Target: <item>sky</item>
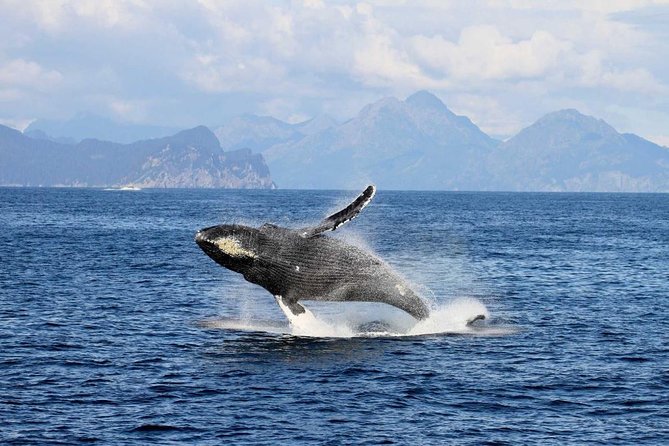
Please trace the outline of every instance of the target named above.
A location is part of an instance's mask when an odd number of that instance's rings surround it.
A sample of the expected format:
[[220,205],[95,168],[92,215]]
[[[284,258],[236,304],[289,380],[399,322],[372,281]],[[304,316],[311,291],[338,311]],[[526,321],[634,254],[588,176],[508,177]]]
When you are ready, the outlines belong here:
[[301,1],[55,0],[0,0],[0,123],[22,129],[35,118],[64,120],[84,111],[121,121],[186,128],[202,124],[215,127],[240,114],[270,115],[289,122],[299,122],[325,113],[341,121],[355,116],[364,105],[388,96],[403,98],[418,90],[429,90],[441,98],[452,111],[466,116],[492,136],[507,138],[549,112],[570,107],[605,120],[622,132],[632,132],[669,147],[669,1],[624,0],[558,1],[497,0],[465,1],[435,0],[402,1],[380,0],[363,2],[306,0]]

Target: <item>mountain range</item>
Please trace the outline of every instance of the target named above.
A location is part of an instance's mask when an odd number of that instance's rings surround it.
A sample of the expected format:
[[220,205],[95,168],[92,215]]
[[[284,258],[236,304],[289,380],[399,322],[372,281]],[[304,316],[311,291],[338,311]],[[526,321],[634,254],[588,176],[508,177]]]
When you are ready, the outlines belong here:
[[603,120],[584,115],[573,109],[567,109],[548,114],[500,145],[489,157],[487,169],[496,188],[508,190],[583,191],[625,191],[638,192],[669,191],[669,149],[659,146],[636,135],[619,133]]
[[169,137],[157,138],[126,144],[90,139],[85,139],[75,144],[65,144],[47,139],[35,139],[8,127],[0,126],[0,185],[38,186],[66,186],[101,187],[130,185],[142,187],[205,187],[228,188],[275,188],[262,155],[253,153],[248,149],[223,152],[218,140],[210,130],[203,126],[179,132]]
[[297,141],[287,141],[268,148],[263,153],[282,187],[333,188],[353,188],[362,182],[375,182],[380,188],[395,189],[480,189],[484,183],[484,161],[499,143],[485,134],[466,117],[455,115],[432,94],[420,92],[403,101],[393,98],[387,98],[367,106],[354,118],[341,124],[304,137]]
[[669,191],[669,150],[633,134],[621,134],[604,121],[570,109],[549,113],[506,141],[499,141],[487,135],[466,117],[454,114],[437,96],[421,90],[403,101],[396,98],[384,98],[363,108],[354,118],[342,123],[330,122],[317,131],[302,134],[298,127],[270,118],[242,117],[215,131],[223,147],[251,146],[265,156],[274,181],[282,188],[311,188],[356,189],[369,181],[384,189],[544,191],[613,191],[646,192]]
[[169,136],[175,133],[180,129],[167,127],[117,122],[108,118],[89,113],[82,112],[70,119],[62,121],[39,119],[30,123],[23,132],[28,136],[38,139],[46,139],[64,143],[74,144],[85,139],[96,139],[128,144],[136,141]]
[[[466,117],[455,114],[436,96],[422,90],[403,100],[390,97],[365,106],[355,117],[341,123],[325,115],[293,125],[268,116],[242,115],[210,130],[200,127],[170,136],[123,144],[86,139],[74,144],[77,135],[63,131],[49,133],[37,124],[23,134],[0,128],[0,184],[82,185],[135,184],[150,187],[274,187],[274,181],[280,188],[304,188],[357,189],[367,183],[374,183],[382,189],[553,191],[669,191],[669,150],[633,134],[620,133],[604,121],[570,109],[549,113],[506,141],[500,141],[487,135]],[[146,129],[148,135],[159,136],[160,128],[154,128],[152,133]],[[98,128],[103,134],[110,129]]]

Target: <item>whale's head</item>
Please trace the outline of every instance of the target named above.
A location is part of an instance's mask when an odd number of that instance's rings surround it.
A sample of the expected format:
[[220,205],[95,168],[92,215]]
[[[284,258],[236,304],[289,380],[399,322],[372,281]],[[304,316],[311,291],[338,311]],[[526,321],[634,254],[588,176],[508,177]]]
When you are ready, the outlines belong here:
[[202,229],[195,234],[195,241],[204,252],[215,261],[222,266],[236,272],[244,274],[253,264],[258,255],[258,241],[259,233],[258,229],[239,225],[221,225]]

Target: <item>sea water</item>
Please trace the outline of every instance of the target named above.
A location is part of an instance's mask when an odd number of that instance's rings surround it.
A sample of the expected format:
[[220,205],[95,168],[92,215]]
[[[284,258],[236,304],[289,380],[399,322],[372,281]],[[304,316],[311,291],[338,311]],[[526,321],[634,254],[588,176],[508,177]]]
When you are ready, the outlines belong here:
[[[417,323],[404,313],[382,304],[305,302],[311,318],[290,323],[270,294],[211,261],[192,241],[197,228],[223,223],[258,225],[267,222],[294,228],[309,226],[355,197],[355,191],[297,191],[25,189],[0,188],[0,444],[99,442],[103,444],[524,444],[528,443],[667,444],[669,434],[669,195],[603,194],[539,194],[381,191],[358,218],[331,234],[372,252],[400,273],[433,309],[430,319]],[[467,327],[468,317],[483,313],[487,319]]]

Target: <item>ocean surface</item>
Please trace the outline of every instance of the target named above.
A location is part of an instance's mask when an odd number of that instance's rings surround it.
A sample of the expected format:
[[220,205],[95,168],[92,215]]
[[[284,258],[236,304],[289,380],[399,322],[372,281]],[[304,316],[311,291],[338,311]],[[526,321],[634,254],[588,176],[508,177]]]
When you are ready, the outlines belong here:
[[[0,189],[0,444],[252,444],[498,444],[669,444],[669,195],[404,192],[381,191],[359,217],[331,234],[375,253],[403,276],[433,307],[432,317],[417,327],[408,316],[383,304],[305,303],[317,319],[304,326],[290,325],[270,294],[215,264],[192,241],[197,229],[225,222],[258,225],[267,222],[298,228],[312,224],[354,199],[356,192],[326,191],[145,190],[136,192],[83,189]],[[466,318],[480,312],[488,318],[468,328]]]

